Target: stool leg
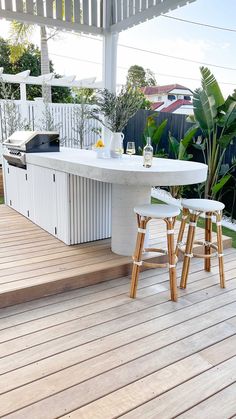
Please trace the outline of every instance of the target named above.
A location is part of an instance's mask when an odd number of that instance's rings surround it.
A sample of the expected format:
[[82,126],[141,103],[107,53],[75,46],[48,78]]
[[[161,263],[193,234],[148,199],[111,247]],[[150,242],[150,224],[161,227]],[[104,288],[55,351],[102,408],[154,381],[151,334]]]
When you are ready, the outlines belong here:
[[190,262],[190,260],[192,253],[194,241],[195,232],[197,219],[198,218],[197,214],[193,213],[190,216],[190,220],[189,224],[187,240],[184,258],[182,272],[180,287],[182,288],[186,288],[189,270]]
[[[140,265],[139,265],[134,262],[141,262],[144,243],[145,236],[145,232],[138,231],[135,250],[133,258],[134,261],[133,264],[132,274],[131,281],[130,297],[135,299],[136,295],[138,282],[139,273],[140,269]],[[146,229],[147,219],[142,219],[139,215],[138,218],[138,228],[144,230]]]
[[225,277],[224,270],[223,251],[222,231],[221,221],[222,217],[221,211],[216,214],[217,233],[217,237],[218,255],[219,266],[220,282],[220,286],[221,288],[225,288]]
[[184,208],[183,208],[182,212],[182,216],[181,223],[177,239],[177,243],[175,253],[178,258],[179,251],[178,244],[182,242],[185,229],[186,223],[188,216],[189,212],[188,209]]
[[[207,212],[206,214],[205,223],[205,241],[211,243],[212,241],[212,221],[211,216],[212,218],[212,214],[211,212]],[[211,270],[211,259],[209,258],[205,258],[204,261],[204,267],[205,271],[210,272]],[[211,254],[211,247],[206,245],[205,246],[205,255],[207,255]]]
[[176,259],[174,241],[174,227],[175,219],[170,218],[166,218],[168,219],[165,219],[167,226],[167,242],[168,252],[169,272],[170,286],[171,300],[173,301],[177,301],[177,292],[176,271]]

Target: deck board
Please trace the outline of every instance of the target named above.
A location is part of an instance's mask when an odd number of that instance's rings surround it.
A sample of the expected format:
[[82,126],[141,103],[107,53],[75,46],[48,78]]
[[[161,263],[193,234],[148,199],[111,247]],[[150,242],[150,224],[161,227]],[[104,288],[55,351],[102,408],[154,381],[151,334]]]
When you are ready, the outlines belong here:
[[[131,257],[118,256],[111,252],[109,239],[72,246],[67,246],[56,238],[49,234],[15,211],[4,205],[0,205],[0,307],[4,307],[73,289],[78,288],[127,275],[131,268]],[[166,237],[165,226],[162,221],[155,221],[150,227],[150,246],[166,247]],[[224,237],[224,248],[231,246],[231,239]],[[204,232],[199,228],[197,238],[202,240]],[[145,256],[152,259],[154,254],[149,254]],[[178,226],[176,222],[175,230],[177,235]]]
[[[24,419],[40,418],[49,419],[60,417],[67,419],[108,419],[120,417],[129,418],[171,418],[178,415],[182,417],[214,418],[231,417],[236,414],[235,395],[236,363],[236,249],[227,249],[225,253],[226,289],[220,289],[217,262],[213,258],[211,274],[202,270],[202,260],[193,260],[187,290],[179,290],[179,299],[176,304],[169,300],[168,273],[162,269],[141,272],[137,300],[131,300],[128,295],[130,278],[124,277],[5,308],[0,309],[0,372],[0,416],[5,418]],[[179,262],[177,270],[180,277],[181,266]]]

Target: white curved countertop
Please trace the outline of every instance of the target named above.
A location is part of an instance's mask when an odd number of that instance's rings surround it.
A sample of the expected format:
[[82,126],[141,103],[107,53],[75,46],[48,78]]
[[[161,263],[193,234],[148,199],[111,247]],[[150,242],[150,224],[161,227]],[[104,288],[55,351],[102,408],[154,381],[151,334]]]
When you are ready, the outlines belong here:
[[142,156],[130,156],[124,155],[119,159],[107,158],[109,159],[98,159],[95,151],[65,148],[61,148],[61,151],[57,153],[46,153],[26,154],[26,163],[48,168],[104,182],[126,185],[153,186],[166,186],[185,185],[199,183],[205,181],[207,176],[207,165],[195,162],[158,158],[154,158],[152,167],[147,169],[143,167],[143,160]]

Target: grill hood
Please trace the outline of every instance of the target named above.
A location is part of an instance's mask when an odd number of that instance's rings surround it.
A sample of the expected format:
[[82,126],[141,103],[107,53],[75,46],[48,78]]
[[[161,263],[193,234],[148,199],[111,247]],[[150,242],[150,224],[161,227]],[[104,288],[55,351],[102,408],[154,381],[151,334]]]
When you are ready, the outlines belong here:
[[59,151],[59,135],[57,132],[39,131],[15,131],[3,144],[9,149],[14,150],[18,150],[24,152],[28,152]]

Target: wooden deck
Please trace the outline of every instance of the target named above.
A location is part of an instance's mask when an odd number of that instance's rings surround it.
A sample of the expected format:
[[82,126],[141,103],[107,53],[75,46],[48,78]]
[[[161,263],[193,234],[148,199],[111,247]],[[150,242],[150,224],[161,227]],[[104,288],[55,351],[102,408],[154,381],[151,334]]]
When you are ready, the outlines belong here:
[[[110,251],[110,239],[73,246],[68,246],[40,228],[18,213],[6,206],[0,204],[0,307],[16,304],[49,295],[93,284],[127,275],[130,271],[131,263],[131,258],[119,256]],[[151,246],[166,247],[166,234],[164,221],[153,222],[151,229]],[[231,246],[231,239],[224,237],[224,248]],[[204,238],[201,228],[198,232],[198,239]],[[176,233],[179,226],[176,222]],[[153,257],[153,253],[146,256]]]
[[[236,416],[236,249],[228,249],[225,253],[225,264],[227,287],[224,291],[219,286],[217,260],[213,260],[212,273],[202,271],[202,261],[193,259],[188,289],[179,291],[180,296],[177,304],[169,301],[168,273],[161,269],[142,272],[136,301],[128,298],[129,278],[125,277],[53,296],[6,308],[0,310],[0,355],[0,417],[15,419],[49,419],[61,417],[68,419],[108,419],[121,417],[126,419],[167,418],[225,419]],[[181,269],[181,262],[177,267],[179,277]]]

